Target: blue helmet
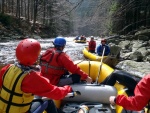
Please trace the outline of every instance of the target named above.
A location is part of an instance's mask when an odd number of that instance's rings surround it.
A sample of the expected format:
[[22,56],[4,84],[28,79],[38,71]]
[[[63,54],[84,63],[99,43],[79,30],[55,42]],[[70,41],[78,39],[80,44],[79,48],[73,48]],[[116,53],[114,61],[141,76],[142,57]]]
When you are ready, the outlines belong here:
[[54,45],[57,46],[58,46],[62,47],[66,45],[66,40],[62,37],[56,37],[54,41]]

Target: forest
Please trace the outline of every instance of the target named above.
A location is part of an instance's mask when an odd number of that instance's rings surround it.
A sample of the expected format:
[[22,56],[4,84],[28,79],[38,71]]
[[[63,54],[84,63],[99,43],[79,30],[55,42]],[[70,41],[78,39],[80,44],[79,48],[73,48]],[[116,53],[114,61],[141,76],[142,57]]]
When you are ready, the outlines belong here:
[[70,36],[74,36],[83,34],[87,36],[93,35],[96,36],[106,35],[110,35],[119,34],[117,35],[131,34],[138,30],[142,28],[147,29],[150,25],[150,0],[0,0],[0,29],[4,27],[1,26],[5,26],[5,28],[12,29],[16,30],[19,33],[26,35],[31,32],[36,33],[42,35],[46,34],[46,37],[53,37],[59,35]]

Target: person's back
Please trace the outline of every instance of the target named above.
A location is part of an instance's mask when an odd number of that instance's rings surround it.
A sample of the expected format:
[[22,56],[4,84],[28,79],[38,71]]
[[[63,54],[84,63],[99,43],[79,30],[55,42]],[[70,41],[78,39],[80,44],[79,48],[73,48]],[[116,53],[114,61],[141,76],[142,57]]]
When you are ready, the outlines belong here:
[[72,63],[71,59],[63,52],[62,51],[58,51],[56,48],[52,48],[47,50],[46,51],[44,54],[43,53],[40,59],[41,71],[44,77],[48,78],[51,82],[51,84],[52,84],[56,85],[58,82],[61,76],[65,74],[67,71],[66,67],[65,69],[66,61],[68,66],[70,62],[71,63]]
[[68,80],[69,81],[62,83],[64,84],[68,84],[75,83],[80,81],[80,78],[84,80],[90,80],[91,82],[91,78],[84,72],[75,64],[73,62],[67,54],[63,52],[63,50],[66,44],[66,40],[65,39],[61,37],[56,37],[54,41],[54,47],[53,49],[49,49],[44,53],[42,54],[40,59],[41,71],[44,77],[48,78],[51,82],[52,84],[57,85],[60,81],[60,79],[64,77],[65,79],[66,73],[69,75],[68,71],[72,73],[72,74]]
[[[100,44],[97,48],[97,54],[100,56],[102,56],[104,50],[104,55],[104,56],[108,56],[110,52],[110,48],[109,47],[106,43],[106,40],[104,39],[102,40],[101,41],[101,46]],[[105,52],[104,49],[104,47],[105,48]]]
[[95,53],[96,43],[93,36],[91,36],[91,40],[89,41],[88,48],[89,52],[94,53]]

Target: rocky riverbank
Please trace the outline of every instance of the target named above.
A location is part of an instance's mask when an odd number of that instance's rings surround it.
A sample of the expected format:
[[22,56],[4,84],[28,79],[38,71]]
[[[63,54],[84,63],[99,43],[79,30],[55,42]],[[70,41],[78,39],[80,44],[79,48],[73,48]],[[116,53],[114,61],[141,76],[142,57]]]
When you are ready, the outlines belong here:
[[138,31],[131,35],[121,36],[116,36],[108,37],[108,42],[110,47],[113,48],[114,46],[117,47],[113,50],[115,55],[116,50],[120,50],[120,57],[121,61],[115,66],[120,69],[125,70],[135,75],[135,76],[142,77],[149,73],[150,73],[150,29],[146,29],[144,30]]

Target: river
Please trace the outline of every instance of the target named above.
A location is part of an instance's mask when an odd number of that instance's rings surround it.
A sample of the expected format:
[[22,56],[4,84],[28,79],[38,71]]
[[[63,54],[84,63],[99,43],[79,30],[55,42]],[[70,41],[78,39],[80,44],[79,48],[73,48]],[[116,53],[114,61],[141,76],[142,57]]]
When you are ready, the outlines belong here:
[[[21,41],[19,40],[9,40],[11,41],[6,41],[0,42],[0,66],[3,66],[10,63],[13,63],[15,59],[15,51],[17,44]],[[88,60],[84,58],[82,51],[85,46],[88,46],[88,43],[76,43],[72,40],[76,37],[65,37],[65,38],[67,42],[66,46],[64,50],[64,52],[65,52],[70,56],[73,61],[78,60]],[[41,44],[42,49],[41,54],[48,48],[53,46],[52,41],[55,39],[46,38],[48,39],[37,39]],[[98,40],[96,40],[97,46],[100,42],[100,39]],[[90,38],[87,38],[87,40],[90,40]]]

